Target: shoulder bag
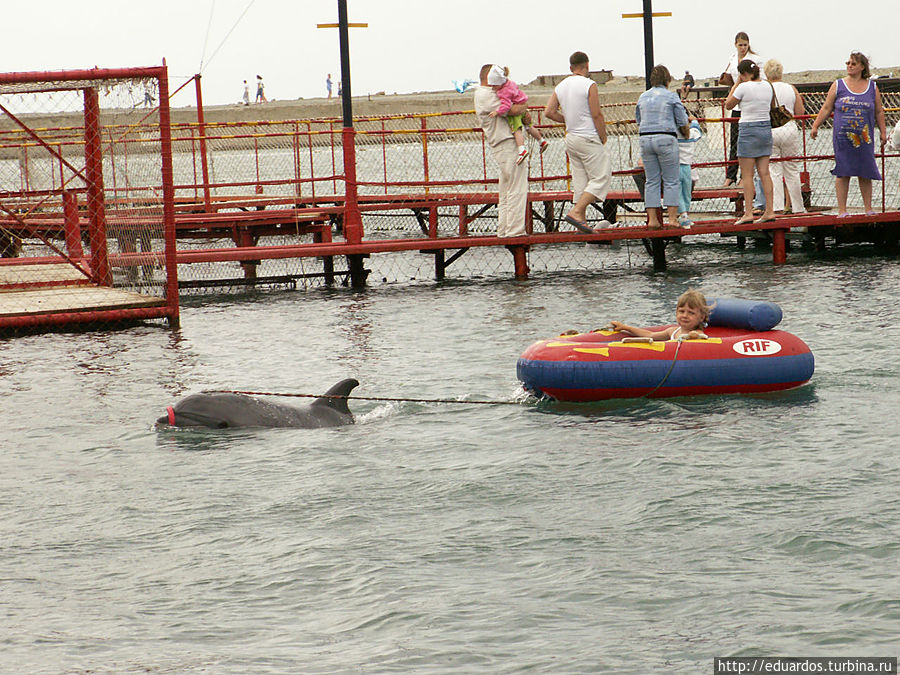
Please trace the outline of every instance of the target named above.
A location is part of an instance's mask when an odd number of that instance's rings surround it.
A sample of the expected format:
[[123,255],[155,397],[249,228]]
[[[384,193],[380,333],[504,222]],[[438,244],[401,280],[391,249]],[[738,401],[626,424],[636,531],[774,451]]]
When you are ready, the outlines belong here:
[[793,114],[784,106],[778,104],[773,84],[770,82],[773,94],[770,109],[770,122],[772,128],[778,128],[783,126],[793,120]]

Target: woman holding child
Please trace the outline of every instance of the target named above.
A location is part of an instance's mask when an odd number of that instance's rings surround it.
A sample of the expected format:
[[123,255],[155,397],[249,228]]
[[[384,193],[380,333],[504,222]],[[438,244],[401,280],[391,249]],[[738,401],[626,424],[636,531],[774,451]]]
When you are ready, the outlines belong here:
[[[773,97],[773,89],[769,83],[760,79],[760,68],[753,60],[745,59],[738,64],[738,81],[734,84],[724,105],[729,110],[740,104],[742,109],[739,126],[737,153],[741,174],[744,178],[742,182],[744,197],[744,215],[734,223],[739,225],[754,222],[758,224],[775,220],[773,209],[773,188],[769,168],[769,160],[772,150],[772,131],[770,119],[770,109]],[[754,186],[752,179],[754,167],[759,174],[765,199],[765,210],[758,219],[754,220],[753,211]]]

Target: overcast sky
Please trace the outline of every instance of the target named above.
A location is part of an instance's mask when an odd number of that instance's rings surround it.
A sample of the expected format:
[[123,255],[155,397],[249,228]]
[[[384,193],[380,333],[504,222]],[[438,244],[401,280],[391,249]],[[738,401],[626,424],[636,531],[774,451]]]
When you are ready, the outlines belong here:
[[[231,104],[241,99],[242,81],[262,74],[270,100],[324,96],[326,73],[339,80],[340,62],[337,29],[318,29],[315,24],[337,21],[337,0],[85,0],[36,0],[8,4],[4,9],[4,71],[22,71],[158,65],[166,58],[172,91],[194,73],[201,71],[205,104]],[[575,49],[588,52],[592,69],[611,69],[615,75],[642,75],[644,62],[642,20],[621,18],[623,13],[641,11],[642,0],[495,1],[475,0],[348,0],[350,21],[367,22],[370,27],[351,29],[352,94],[450,90],[453,79],[475,78],[480,64],[492,61],[510,66],[512,79],[525,84],[539,75],[568,72],[567,57]],[[719,0],[653,0],[653,11],[674,14],[654,21],[655,62],[666,64],[677,78],[688,68],[698,79],[720,74],[732,52],[735,32],[747,31],[755,52],[782,60],[786,71],[841,68],[850,50],[866,51],[875,67],[900,66],[900,10],[895,2],[876,0],[854,4],[836,0],[756,0],[751,3],[724,3]],[[173,106],[192,105],[193,94],[181,93]]]

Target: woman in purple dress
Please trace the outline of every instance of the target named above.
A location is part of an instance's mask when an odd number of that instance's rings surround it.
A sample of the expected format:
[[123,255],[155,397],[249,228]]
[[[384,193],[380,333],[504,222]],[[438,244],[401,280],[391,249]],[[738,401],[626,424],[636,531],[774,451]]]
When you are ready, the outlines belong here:
[[882,152],[887,138],[884,112],[881,96],[874,81],[870,80],[870,71],[868,58],[860,52],[852,52],[846,64],[847,76],[832,84],[811,129],[810,136],[815,140],[819,128],[833,111],[834,115],[833,132],[833,144],[836,164],[832,172],[835,178],[839,217],[847,217],[847,199],[851,176],[857,176],[866,213],[873,216],[872,199],[872,180],[883,180],[875,161],[874,128],[878,124]]

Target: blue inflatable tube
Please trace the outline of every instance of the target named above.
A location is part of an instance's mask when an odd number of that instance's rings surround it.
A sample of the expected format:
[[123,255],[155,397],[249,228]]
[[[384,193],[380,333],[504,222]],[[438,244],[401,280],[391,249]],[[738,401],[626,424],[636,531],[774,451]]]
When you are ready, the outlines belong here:
[[708,325],[762,331],[770,330],[781,322],[783,314],[781,308],[776,304],[772,302],[743,300],[730,298],[708,298],[707,303],[713,307],[709,318]]

